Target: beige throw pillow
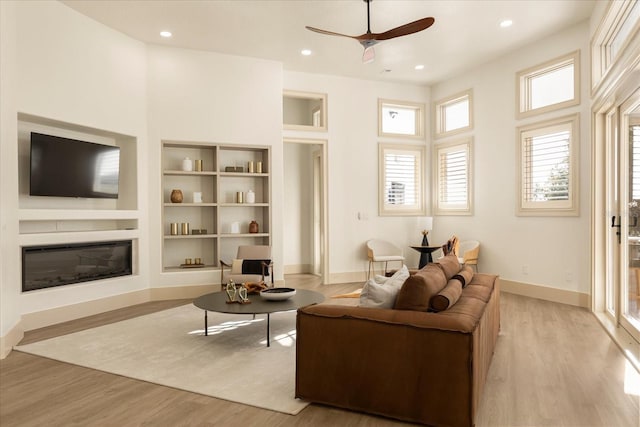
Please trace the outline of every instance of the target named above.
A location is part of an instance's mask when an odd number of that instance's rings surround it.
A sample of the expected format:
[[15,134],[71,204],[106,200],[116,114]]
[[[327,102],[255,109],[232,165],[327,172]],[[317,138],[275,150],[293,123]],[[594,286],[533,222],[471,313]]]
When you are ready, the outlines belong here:
[[363,307],[388,308],[393,308],[397,294],[407,278],[409,277],[409,272],[406,266],[404,266],[380,284],[376,279],[369,279],[365,284],[360,295],[360,301],[359,305]]

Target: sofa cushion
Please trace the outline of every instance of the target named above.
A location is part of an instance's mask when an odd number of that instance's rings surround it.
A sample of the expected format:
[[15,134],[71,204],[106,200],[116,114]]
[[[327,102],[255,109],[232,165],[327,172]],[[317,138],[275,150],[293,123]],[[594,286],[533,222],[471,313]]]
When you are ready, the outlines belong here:
[[364,307],[393,308],[398,293],[405,281],[409,276],[409,272],[406,266],[403,267],[381,283],[379,278],[368,280],[365,284],[360,295],[360,306]]
[[430,308],[436,312],[442,311],[448,309],[456,303],[462,294],[462,284],[459,280],[452,278],[442,290],[431,298],[430,303]]
[[465,297],[475,298],[483,301],[488,302],[491,296],[492,288],[490,287],[477,284],[471,284],[464,289],[463,293]]
[[447,281],[451,279],[454,275],[458,274],[461,268],[458,258],[455,254],[452,253],[437,260],[435,264],[440,267],[443,271],[445,275]]
[[461,270],[456,274],[452,278],[455,279],[459,280],[463,288],[467,286],[472,280],[474,275],[473,269],[469,266],[463,266]]
[[394,308],[400,310],[412,310],[425,311],[429,309],[429,304],[432,297],[443,289],[447,285],[447,280],[443,271],[437,264],[430,263],[422,269],[409,277],[399,291],[396,299]]

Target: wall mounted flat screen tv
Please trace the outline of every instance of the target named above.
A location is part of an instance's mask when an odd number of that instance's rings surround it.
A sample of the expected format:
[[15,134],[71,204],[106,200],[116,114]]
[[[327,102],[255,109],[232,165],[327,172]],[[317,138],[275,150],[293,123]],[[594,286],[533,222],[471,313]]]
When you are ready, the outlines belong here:
[[114,199],[118,198],[119,167],[120,147],[111,146],[33,132],[31,132],[30,165],[30,196],[48,196],[86,198],[107,198]]

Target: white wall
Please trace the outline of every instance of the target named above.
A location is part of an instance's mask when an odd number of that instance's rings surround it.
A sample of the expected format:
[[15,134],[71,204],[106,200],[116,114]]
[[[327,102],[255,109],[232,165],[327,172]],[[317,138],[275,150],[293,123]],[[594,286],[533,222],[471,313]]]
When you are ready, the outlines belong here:
[[[430,89],[421,86],[360,80],[340,77],[284,71],[284,90],[324,93],[328,94],[328,132],[306,132],[284,131],[285,136],[291,137],[323,139],[328,140],[328,182],[329,236],[328,249],[330,274],[329,283],[363,280],[367,267],[365,241],[374,238],[387,239],[404,249],[408,265],[418,265],[418,254],[407,246],[421,242],[420,230],[415,217],[378,217],[378,142],[407,143],[401,138],[378,138],[377,103],[379,98],[425,103],[428,110]],[[417,144],[426,144],[425,140],[408,140]],[[368,219],[358,220],[358,211]]]
[[[206,272],[178,273],[162,273],[161,194],[161,140],[198,141],[221,143],[271,146],[272,164],[272,221],[270,228],[272,235],[272,252],[275,265],[282,266],[283,164],[282,137],[282,65],[277,62],[200,51],[179,49],[156,46],[148,46],[149,126],[149,150],[146,156],[150,159],[148,195],[149,204],[153,207],[150,211],[151,248],[149,254],[152,274],[151,287],[159,287],[221,283],[219,273]],[[276,279],[282,279],[282,268],[275,269]]]
[[[58,2],[2,2],[3,17],[12,20],[8,25],[2,25],[2,73],[0,77],[2,90],[2,157],[0,161],[3,178],[2,223],[3,259],[8,262],[2,266],[1,337],[19,322],[20,315],[117,295],[146,288],[148,281],[148,266],[146,256],[138,264],[139,274],[135,279],[124,278],[37,291],[21,295],[18,227],[17,112],[25,113],[83,126],[136,136],[139,153],[146,152],[146,57],[144,45],[81,15]],[[141,252],[147,253],[146,200],[138,200],[137,207],[142,214],[139,221],[140,237],[138,242]],[[139,155],[140,160],[136,169],[142,189],[146,186],[146,161]]]
[[318,147],[310,144],[284,143],[284,181],[286,185],[284,193],[284,227],[283,231],[284,259],[284,268],[296,272],[310,272],[309,268],[312,264],[312,236],[313,216],[313,172],[312,151]]
[[[538,41],[502,58],[432,87],[432,99],[437,100],[467,89],[473,88],[475,130],[471,132],[473,136],[475,211],[473,217],[439,216],[435,218],[431,242],[442,242],[455,233],[461,240],[472,239],[481,241],[479,266],[481,271],[499,274],[505,279],[590,294],[589,265],[590,177],[589,31],[589,23],[585,22],[546,39]],[[579,181],[580,217],[516,217],[516,126],[580,112],[580,138]],[[515,120],[515,75],[518,71],[576,50],[581,50],[581,105],[522,120]],[[529,274],[523,272],[523,266],[528,266]]]
[[[17,52],[17,17],[16,3],[12,2],[0,2],[0,165],[0,193],[2,197],[0,201],[0,337],[5,336],[20,320],[20,307],[16,303],[20,290],[20,271],[18,267],[20,263],[20,253],[18,249],[18,214],[17,210],[18,202],[18,185],[17,181],[18,171],[17,126],[17,93],[15,81],[17,72],[16,62]],[[0,358],[7,351],[0,347]]]

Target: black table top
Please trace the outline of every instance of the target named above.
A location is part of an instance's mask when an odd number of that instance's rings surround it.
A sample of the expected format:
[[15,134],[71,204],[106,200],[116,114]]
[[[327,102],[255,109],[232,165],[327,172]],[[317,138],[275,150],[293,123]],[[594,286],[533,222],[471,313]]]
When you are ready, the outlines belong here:
[[211,293],[203,295],[195,299],[193,304],[197,307],[208,311],[235,314],[262,314],[293,310],[309,305],[323,302],[325,299],[324,295],[318,292],[302,289],[296,289],[296,294],[287,300],[279,301],[266,300],[258,294],[247,295],[252,304],[226,303],[228,299],[225,291]]

